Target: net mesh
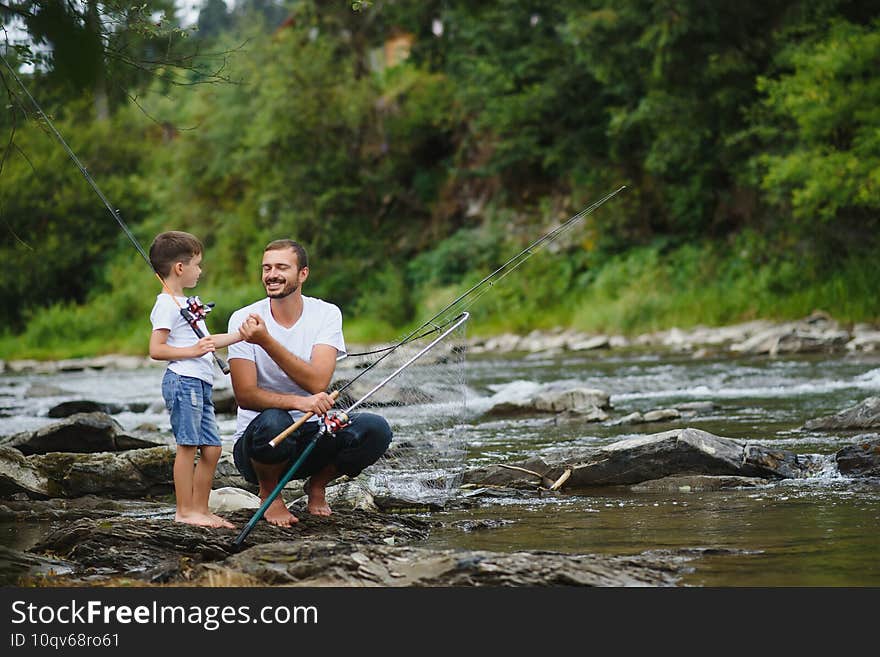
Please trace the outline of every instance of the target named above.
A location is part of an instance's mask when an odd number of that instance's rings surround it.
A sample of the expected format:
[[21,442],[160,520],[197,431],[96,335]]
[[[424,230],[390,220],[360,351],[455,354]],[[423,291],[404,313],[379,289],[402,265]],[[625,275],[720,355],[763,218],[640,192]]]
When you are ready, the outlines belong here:
[[[459,482],[466,458],[465,427],[462,423],[467,407],[467,392],[465,374],[466,346],[466,323],[464,323],[357,407],[354,412],[364,411],[383,415],[395,433],[392,443],[383,458],[362,473],[373,495],[421,503],[442,502],[449,498]],[[335,407],[345,409],[365,395],[437,337],[436,333],[399,347],[383,358],[383,353],[364,356],[350,356],[338,361],[333,388],[340,388],[359,375],[364,374],[342,393]],[[367,372],[363,371],[380,358],[381,362]],[[350,352],[364,351],[350,346]]]

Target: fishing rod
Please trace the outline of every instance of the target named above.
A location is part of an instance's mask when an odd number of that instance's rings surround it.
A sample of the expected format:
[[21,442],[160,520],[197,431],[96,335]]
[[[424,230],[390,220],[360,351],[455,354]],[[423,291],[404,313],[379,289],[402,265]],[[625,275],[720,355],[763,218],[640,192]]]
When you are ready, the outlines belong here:
[[574,225],[577,221],[588,215],[626,188],[625,184],[577,213],[553,230],[540,237],[471,287],[395,344],[391,346],[366,352],[342,355],[337,360],[352,356],[364,356],[387,352],[357,377],[358,378],[398,348],[411,342],[427,336],[444,329],[450,322],[435,324],[435,322],[476,292],[487,285],[485,289],[463,306],[461,310],[469,308],[495,285],[530,258],[540,247],[552,241]]
[[[626,188],[625,184],[593,203],[571,217],[558,227],[539,238],[456,298],[394,345],[385,348],[350,355],[361,356],[379,353],[383,354],[351,380],[335,391],[337,395],[344,391],[369,372],[400,347],[443,330],[458,319],[459,315],[437,325],[435,322],[482,288],[481,292],[460,309],[461,313],[471,306],[497,283],[521,265],[543,245],[550,242],[574,225],[577,221],[591,213]],[[295,428],[291,428],[277,436],[271,441],[273,447],[282,441]],[[338,361],[349,356],[344,354],[336,358]],[[433,327],[426,331],[427,327]]]
[[[445,331],[369,391],[343,411],[324,415],[317,432],[309,441],[303,451],[233,542],[234,548],[239,548],[246,537],[298,470],[322,435],[334,434],[352,422],[349,414],[408,367],[468,320],[470,316],[468,312],[463,312],[453,320]],[[312,417],[314,413],[308,412],[301,417],[293,424],[269,442],[271,446],[275,447]],[[331,392],[331,397],[335,400],[342,389]]]
[[[205,338],[206,334],[197,323],[204,319],[214,304],[203,304],[197,295],[187,298],[187,307],[181,305],[160,274],[153,266],[148,256],[129,228],[122,219],[118,209],[114,208],[75,153],[23,83],[5,57],[0,53],[0,57],[14,79],[35,108],[37,113],[43,120],[79,169],[83,176],[93,189],[141,256],[159,280],[163,288],[172,298],[179,309],[184,320],[192,329],[198,338]],[[228,374],[230,370],[226,361],[215,352],[212,352],[214,359],[224,374]]]

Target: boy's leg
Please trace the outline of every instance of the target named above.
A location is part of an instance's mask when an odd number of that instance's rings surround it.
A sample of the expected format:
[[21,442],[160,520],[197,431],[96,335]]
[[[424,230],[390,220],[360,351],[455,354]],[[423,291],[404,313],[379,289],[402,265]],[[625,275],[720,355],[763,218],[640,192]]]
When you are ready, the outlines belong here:
[[202,411],[200,419],[200,457],[196,467],[194,479],[194,504],[196,509],[213,519],[218,527],[234,528],[233,524],[220,516],[211,512],[208,506],[209,498],[217,465],[222,453],[222,446],[213,403],[213,387],[209,384],[202,381]]
[[193,480],[192,492],[193,498],[193,507],[197,512],[209,517],[219,526],[234,529],[234,525],[225,519],[211,512],[208,506],[209,498],[212,487],[215,470],[222,452],[221,446],[203,445],[199,447],[200,457],[196,465]]
[[177,445],[176,454],[173,469],[173,474],[176,502],[175,521],[197,524],[204,524],[193,521],[200,520],[195,509],[193,501],[193,484],[194,474],[193,465],[197,447],[189,445]]
[[196,508],[193,497],[194,469],[194,461],[199,442],[200,426],[202,419],[202,382],[196,378],[181,376],[167,369],[163,382],[162,392],[170,415],[172,431],[178,445],[173,469],[177,507],[175,518],[177,522],[206,526],[220,526],[219,522]]

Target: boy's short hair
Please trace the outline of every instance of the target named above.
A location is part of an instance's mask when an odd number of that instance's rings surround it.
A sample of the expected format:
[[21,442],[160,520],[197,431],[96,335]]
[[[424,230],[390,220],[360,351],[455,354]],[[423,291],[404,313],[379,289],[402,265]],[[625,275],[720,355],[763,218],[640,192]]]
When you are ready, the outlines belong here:
[[199,239],[189,233],[181,231],[169,231],[158,234],[150,246],[149,255],[150,262],[155,271],[164,278],[168,277],[174,264],[178,262],[188,264],[192,257],[203,253],[203,246]]
[[299,268],[308,267],[308,256],[304,247],[299,243],[290,239],[279,239],[271,242],[265,247],[264,252],[272,250],[277,250],[290,249],[294,251],[296,255]]

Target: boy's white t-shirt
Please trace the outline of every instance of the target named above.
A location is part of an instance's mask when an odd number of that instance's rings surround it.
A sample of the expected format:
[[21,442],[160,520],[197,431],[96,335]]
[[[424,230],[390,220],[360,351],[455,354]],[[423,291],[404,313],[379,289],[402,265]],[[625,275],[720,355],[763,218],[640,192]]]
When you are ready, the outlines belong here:
[[[249,314],[256,314],[264,318],[269,334],[278,341],[289,351],[302,360],[310,361],[313,345],[324,344],[334,347],[341,356],[346,350],[342,329],[342,314],[337,306],[316,298],[303,296],[303,311],[301,317],[292,327],[286,328],[277,323],[272,316],[269,297],[234,312],[230,317],[228,331],[235,333],[246,320]],[[257,387],[274,392],[307,396],[312,394],[291,380],[287,375],[261,347],[242,341],[229,346],[228,359],[240,358],[254,362],[257,370]],[[237,426],[234,438],[238,439],[252,420],[258,415],[258,411],[239,408],[237,412]],[[295,420],[302,416],[303,412],[291,410],[290,415]]]
[[[151,312],[150,319],[154,330],[165,329],[170,331],[166,344],[172,347],[188,347],[196,344],[200,340],[191,327],[180,314],[180,308],[170,294],[160,292]],[[208,352],[200,357],[175,360],[170,361],[167,368],[180,375],[197,378],[213,385],[214,379],[214,363],[212,354]],[[209,334],[203,319],[197,323],[205,336]],[[186,297],[176,297],[181,307],[186,307]]]

